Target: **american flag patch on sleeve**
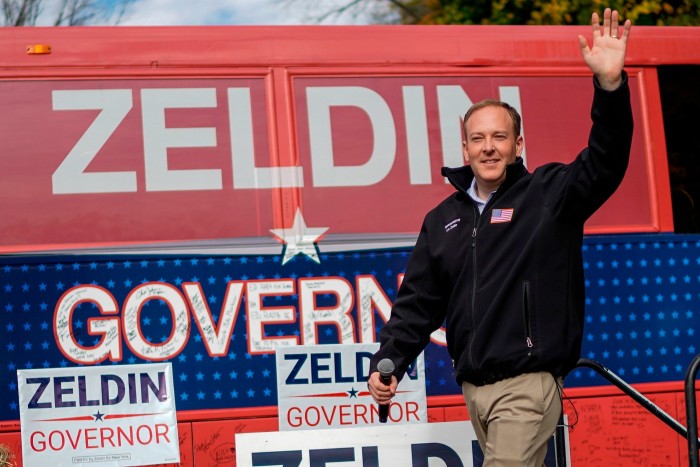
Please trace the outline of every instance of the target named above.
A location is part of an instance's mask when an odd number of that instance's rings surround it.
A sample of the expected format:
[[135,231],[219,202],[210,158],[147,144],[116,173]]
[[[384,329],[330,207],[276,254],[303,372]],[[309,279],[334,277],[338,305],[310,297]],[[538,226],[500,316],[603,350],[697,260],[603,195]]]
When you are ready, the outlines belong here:
[[505,209],[493,209],[490,223],[501,223],[510,222],[512,218],[514,209],[512,208]]

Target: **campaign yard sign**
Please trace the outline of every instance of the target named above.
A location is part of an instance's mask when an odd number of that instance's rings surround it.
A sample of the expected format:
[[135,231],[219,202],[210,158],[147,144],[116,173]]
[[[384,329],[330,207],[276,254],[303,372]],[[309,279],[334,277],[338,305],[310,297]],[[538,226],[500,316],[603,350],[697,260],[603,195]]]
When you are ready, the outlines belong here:
[[398,425],[391,423],[369,427],[330,429],[310,435],[307,431],[287,432],[240,433],[235,434],[236,456],[236,466],[275,466],[304,467],[334,465],[349,467],[404,466],[409,467],[429,466],[464,467],[477,465],[480,454],[473,429],[470,422],[457,422],[406,424]]
[[[339,428],[379,424],[378,406],[373,400],[367,388],[367,381],[370,357],[380,348],[378,343],[362,344],[334,344],[280,347],[276,352],[279,431]],[[424,359],[422,353],[410,368],[400,383],[389,409],[388,423],[427,423],[427,408],[425,384]]]
[[25,466],[131,466],[178,462],[180,458],[171,363],[154,363],[150,364],[17,370],[23,462]]

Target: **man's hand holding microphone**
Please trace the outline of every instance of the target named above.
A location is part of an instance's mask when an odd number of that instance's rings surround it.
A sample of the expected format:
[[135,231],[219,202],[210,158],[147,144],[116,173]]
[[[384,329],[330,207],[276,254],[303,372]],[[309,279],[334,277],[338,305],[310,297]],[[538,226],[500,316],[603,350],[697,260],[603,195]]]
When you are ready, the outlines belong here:
[[392,398],[396,393],[398,382],[397,378],[392,374],[395,368],[394,363],[389,359],[382,359],[377,366],[377,371],[371,374],[368,381],[368,388],[373,398],[378,405],[380,423],[386,423],[388,418],[390,403]]

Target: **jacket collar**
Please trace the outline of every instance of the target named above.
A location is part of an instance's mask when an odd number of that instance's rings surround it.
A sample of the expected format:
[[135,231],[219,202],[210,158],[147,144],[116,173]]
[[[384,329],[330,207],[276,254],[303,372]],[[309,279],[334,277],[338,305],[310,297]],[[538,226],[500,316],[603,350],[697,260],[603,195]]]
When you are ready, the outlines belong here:
[[[473,171],[469,165],[455,168],[443,167],[441,171],[442,176],[446,177],[455,188],[462,193],[466,193],[474,177]],[[519,179],[528,173],[521,157],[517,157],[516,161],[506,167],[506,177],[503,183],[498,190],[509,187]]]

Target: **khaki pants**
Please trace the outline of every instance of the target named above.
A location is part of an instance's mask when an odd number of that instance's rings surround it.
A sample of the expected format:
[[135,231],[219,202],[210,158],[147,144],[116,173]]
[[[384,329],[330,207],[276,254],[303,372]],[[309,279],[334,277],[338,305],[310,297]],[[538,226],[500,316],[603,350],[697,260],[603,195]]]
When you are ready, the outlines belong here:
[[543,465],[547,450],[547,443],[554,432],[561,415],[562,407],[559,387],[562,381],[556,381],[550,373],[541,372],[525,374],[489,385],[477,386],[464,382],[462,387],[468,411],[480,446],[484,453],[484,467],[504,467],[509,466],[526,467],[539,467]]

